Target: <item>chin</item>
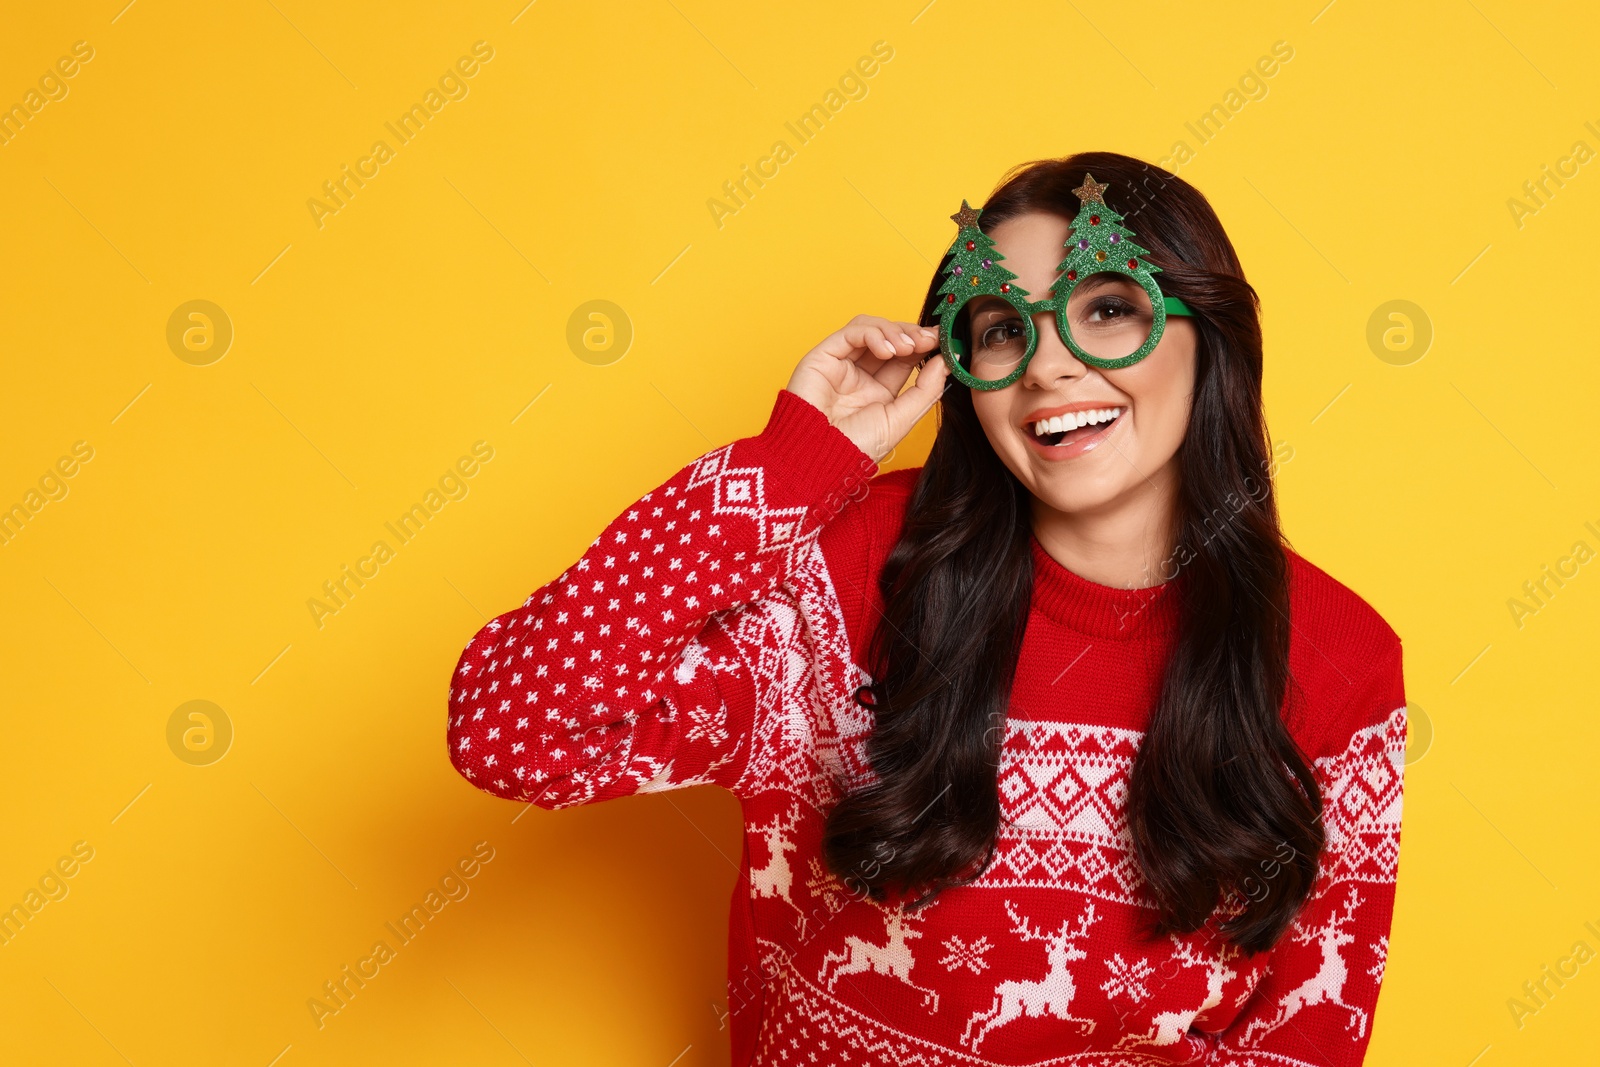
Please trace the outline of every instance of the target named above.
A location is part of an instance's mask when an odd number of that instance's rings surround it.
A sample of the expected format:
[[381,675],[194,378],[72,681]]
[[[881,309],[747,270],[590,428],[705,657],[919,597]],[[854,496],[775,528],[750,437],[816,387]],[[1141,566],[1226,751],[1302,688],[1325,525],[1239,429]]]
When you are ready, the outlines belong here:
[[1113,503],[1124,493],[1126,487],[1107,477],[1095,477],[1088,471],[1068,469],[1040,469],[1035,466],[1030,490],[1041,505],[1060,513],[1090,512],[1101,509]]

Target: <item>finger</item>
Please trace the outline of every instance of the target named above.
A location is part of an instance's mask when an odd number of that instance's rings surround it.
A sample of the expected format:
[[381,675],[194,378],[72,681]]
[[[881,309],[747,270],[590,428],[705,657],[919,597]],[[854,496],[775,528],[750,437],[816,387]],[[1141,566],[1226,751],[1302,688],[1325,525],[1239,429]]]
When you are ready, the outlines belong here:
[[941,364],[937,365],[930,363],[929,367],[919,372],[916,381],[885,407],[885,418],[888,425],[889,440],[896,442],[904,439],[938,401],[942,395],[946,374]]
[[921,350],[925,342],[920,335],[923,329],[912,324],[893,322],[881,317],[860,315],[817,345],[812,352],[858,363],[868,353],[877,358],[891,358],[897,356],[906,356]]
[[812,350],[812,354],[824,355],[841,360],[857,360],[869,351],[866,345],[865,324],[866,320],[864,316],[858,317],[825,338]]
[[905,355],[915,350],[916,340],[916,328],[911,324],[880,317],[866,317],[869,324],[877,327],[884,337],[893,346],[896,355]]
[[908,323],[896,323],[912,340],[909,345],[901,344],[898,351],[898,357],[875,372],[872,377],[893,395],[899,392],[915,369],[938,352],[939,342],[939,331]]
[[[895,347],[895,354],[898,359],[907,361],[908,365],[914,365],[926,357],[927,353],[938,347],[938,329],[921,326],[912,322],[883,320],[882,328]],[[905,376],[901,375],[898,380],[903,382]]]
[[872,379],[886,389],[890,398],[899,393],[917,366],[911,356],[886,361],[871,375]]
[[[861,333],[861,346],[879,358],[891,358],[899,354],[895,341],[891,341],[891,334],[899,333],[881,318],[863,324],[857,328]],[[844,332],[847,339],[851,333],[847,325]]]
[[916,352],[926,352],[932,347],[936,347],[938,340],[938,330],[934,327],[926,327],[912,322],[897,322],[893,324],[898,327],[903,334],[910,339],[912,350]]
[[885,407],[894,440],[900,439],[913,427],[942,396],[948,377],[948,369],[943,359],[931,359],[918,370],[917,379],[911,388],[901,393]]
[[938,331],[907,322],[895,322],[894,326],[911,339],[911,343],[898,346],[898,358],[875,372],[872,378],[890,390],[891,395],[898,393],[916,367],[938,348]]
[[906,350],[914,345],[915,339],[912,331],[907,323],[878,316],[865,316],[866,320],[869,324],[877,327],[891,343],[895,345],[898,350]]
[[938,352],[940,345],[940,332],[938,327],[930,327],[907,323],[907,330],[914,340],[911,356],[914,363],[920,365]]

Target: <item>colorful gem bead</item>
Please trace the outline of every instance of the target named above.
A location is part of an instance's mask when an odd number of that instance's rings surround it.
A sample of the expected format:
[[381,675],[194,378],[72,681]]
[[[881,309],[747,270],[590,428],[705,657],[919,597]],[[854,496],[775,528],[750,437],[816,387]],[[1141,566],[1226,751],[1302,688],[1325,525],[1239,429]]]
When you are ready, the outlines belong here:
[[952,267],[952,273],[959,275],[963,273],[963,267],[959,264],[957,264]]
[[1091,225],[1098,225],[1101,221],[1099,215],[1092,215],[1090,219]]
[[1070,269],[1067,273],[1067,279],[1070,281],[1075,281],[1078,275],[1076,269]]
[[985,270],[993,266],[993,260],[989,258],[985,258],[982,262],[982,266]]
[[976,286],[980,285],[982,277],[975,275],[970,278],[970,283],[972,286]]
[[972,240],[968,240],[965,244],[965,248],[969,251],[975,250],[976,246],[975,242]]
[[1011,293],[1011,287],[1009,283],[1002,283],[999,290],[1003,293]]
[[1113,232],[1108,236],[1108,241],[1113,244],[1118,243],[1121,239],[1119,234]]
[[954,294],[947,294],[947,304],[954,304],[956,299]]
[[1105,251],[1101,250],[1095,252],[1095,257],[1097,261],[1102,262],[1107,258]]
[[1130,258],[1127,262],[1128,270],[1136,270],[1138,266],[1137,258]]

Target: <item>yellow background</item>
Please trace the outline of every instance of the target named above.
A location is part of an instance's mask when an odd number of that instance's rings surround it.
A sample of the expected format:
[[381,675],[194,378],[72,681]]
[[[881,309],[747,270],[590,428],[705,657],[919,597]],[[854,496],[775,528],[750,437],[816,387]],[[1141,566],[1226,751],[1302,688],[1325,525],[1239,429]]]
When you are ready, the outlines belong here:
[[[443,747],[447,678],[471,633],[559,572],[623,506],[707,449],[757,431],[799,356],[857,312],[912,317],[964,196],[978,204],[1012,163],[1100,147],[1162,161],[1183,140],[1194,154],[1178,171],[1212,199],[1265,303],[1270,431],[1294,450],[1280,475],[1287,532],[1298,549],[1370,600],[1404,637],[1414,728],[1432,743],[1411,753],[1397,917],[1369,1063],[1545,1064],[1593,1056],[1600,963],[1590,962],[1519,1028],[1506,1004],[1600,926],[1595,645],[1600,563],[1589,563],[1519,629],[1506,602],[1600,525],[1593,320],[1600,164],[1589,162],[1519,225],[1507,202],[1600,128],[1595,16],[1580,3],[1313,1],[1292,4],[846,3],[793,12],[713,1],[362,4],[106,2],[13,6],[0,33],[0,105],[19,100],[80,39],[95,55],[0,153],[6,220],[0,296],[0,507],[18,503],[80,439],[94,455],[0,552],[4,614],[1,906],[20,900],[77,840],[95,855],[0,953],[4,1062],[276,1064],[724,1064],[725,916],[740,842],[737,803],[709,787],[525,817],[457,777]],[[496,857],[320,1030],[306,1004],[483,840]],[[449,503],[320,629],[306,606],[479,440],[495,452]],[[306,205],[481,39],[494,57],[320,229]],[[572,310],[595,298],[617,303],[635,330],[626,356],[603,367],[577,358],[565,339]],[[167,744],[168,718],[189,700],[213,701],[233,725],[232,749],[209,767],[182,763]],[[168,316],[195,298],[224,308],[236,335],[223,359],[194,367],[167,347]],[[1420,305],[1435,333],[1423,358],[1394,366],[1368,348],[1368,317],[1394,298]],[[881,39],[894,54],[808,145],[784,131]],[[782,138],[795,157],[719,228],[706,202]],[[1294,54],[1204,145],[1190,130],[1281,39]],[[900,447],[890,467],[920,463],[932,420]]]

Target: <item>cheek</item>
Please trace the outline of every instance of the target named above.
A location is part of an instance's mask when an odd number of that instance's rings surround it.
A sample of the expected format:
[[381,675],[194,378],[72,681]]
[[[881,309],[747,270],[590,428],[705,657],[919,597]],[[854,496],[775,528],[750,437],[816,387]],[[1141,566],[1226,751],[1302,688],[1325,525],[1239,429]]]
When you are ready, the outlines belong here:
[[1133,399],[1135,411],[1142,415],[1143,430],[1182,433],[1186,424],[1190,390],[1186,382],[1175,375],[1155,378],[1128,390]]
[[1151,442],[1180,442],[1186,434],[1194,382],[1194,353],[1192,343],[1169,346],[1165,340],[1150,357],[1123,371],[1108,373],[1108,380],[1132,399],[1140,436]]

